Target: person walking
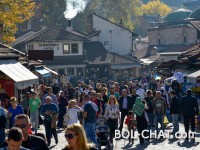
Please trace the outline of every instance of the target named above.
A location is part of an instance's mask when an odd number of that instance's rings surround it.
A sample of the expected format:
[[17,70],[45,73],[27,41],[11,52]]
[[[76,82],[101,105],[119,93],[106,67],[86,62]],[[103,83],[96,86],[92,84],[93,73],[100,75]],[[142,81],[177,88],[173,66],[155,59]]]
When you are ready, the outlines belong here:
[[145,109],[147,113],[149,120],[149,126],[148,124],[149,134],[151,129],[152,129],[154,121],[153,106],[153,100],[152,91],[151,90],[147,90],[146,95],[144,99],[145,102],[147,106]]
[[61,150],[97,150],[94,145],[88,143],[87,140],[85,131],[83,127],[82,126],[82,125],[76,123],[74,124],[73,124],[67,127],[65,131],[65,137],[67,141],[67,142],[66,146]]
[[78,113],[79,112],[83,112],[84,110],[80,107],[75,104],[77,103],[76,100],[70,100],[68,106],[68,112],[67,112],[69,116],[69,121],[67,125],[68,126],[75,123],[79,123],[78,118],[77,112]]
[[19,114],[24,114],[23,109],[21,105],[18,105],[17,100],[15,97],[11,97],[10,99],[10,103],[11,105],[8,110],[8,115],[10,118],[10,128],[13,127],[14,121],[15,116]]
[[85,94],[84,99],[86,102],[84,106],[83,107],[84,113],[83,111],[84,123],[84,129],[85,129],[88,140],[92,141],[94,144],[98,144],[97,143],[95,132],[96,118],[96,114],[98,110],[98,107],[94,102],[90,101],[90,96]]
[[170,108],[170,112],[172,116],[173,124],[174,127],[173,130],[172,134],[174,134],[179,131],[178,116],[179,118],[180,111],[179,113],[180,108],[178,107],[180,107],[180,103],[176,96],[176,93],[173,89],[170,93],[171,99]]
[[[31,125],[30,121],[28,116],[24,114],[20,114],[16,116],[14,120],[14,126],[21,129],[23,133],[23,137],[24,137],[23,139],[22,146],[29,149],[34,150],[48,150],[48,148],[45,142],[45,140],[37,136],[32,134],[27,134],[29,133],[28,130],[30,129]],[[5,141],[4,143],[0,145],[0,148],[6,147],[9,144]]]
[[44,123],[46,135],[48,143],[48,146],[50,146],[51,142],[51,137],[53,134],[55,141],[56,145],[58,142],[58,138],[56,130],[56,127],[54,127],[53,128],[52,123],[56,123],[56,120],[52,120],[58,115],[58,107],[53,103],[52,102],[52,98],[49,96],[48,95],[45,99],[45,104],[43,105],[42,106],[41,112],[44,116]]
[[67,96],[66,98],[63,91],[60,91],[59,98],[58,97],[59,112],[58,120],[57,125],[58,128],[63,128],[63,123],[64,119],[63,118],[66,112],[66,108],[68,104],[68,101]]
[[23,137],[24,139],[23,134],[21,129],[16,127],[12,127],[9,131],[8,136],[6,140],[6,141],[8,145],[7,147],[1,148],[0,149],[1,150],[31,150],[26,148],[25,148],[20,145],[22,145]]
[[128,93],[126,89],[123,89],[122,91],[122,95],[119,100],[119,106],[121,114],[121,118],[119,130],[122,131],[123,126],[125,117],[128,115],[128,111],[132,109],[132,105],[131,107],[132,101],[131,103],[132,99],[131,96],[128,96]]
[[189,136],[189,123],[191,123],[191,131],[194,132],[195,132],[195,115],[199,115],[199,109],[198,105],[197,100],[193,95],[192,97],[192,93],[191,89],[188,89],[186,93],[186,96],[183,97],[181,101],[181,112],[183,116],[184,120],[184,123],[185,131],[187,135],[186,140],[188,140]]
[[29,112],[30,110],[30,118],[32,126],[32,130],[36,133],[37,133],[37,131],[39,124],[39,116],[38,111],[40,107],[41,103],[41,100],[40,99],[36,97],[36,93],[34,92],[32,92],[32,97],[29,101],[28,113],[27,112],[27,116]]
[[162,96],[161,98],[161,93],[162,92],[158,91],[156,92],[156,96],[153,101],[153,108],[155,119],[155,127],[158,135],[158,123],[162,124],[161,125],[161,129],[164,130],[164,117],[166,113],[166,102],[164,98]]
[[110,127],[110,139],[109,139],[111,143],[113,143],[113,139],[115,136],[115,130],[118,129],[118,123],[120,120],[120,113],[119,106],[117,100],[115,96],[111,95],[109,98],[108,102],[105,109],[105,113],[104,116],[106,117],[108,124],[109,129]]

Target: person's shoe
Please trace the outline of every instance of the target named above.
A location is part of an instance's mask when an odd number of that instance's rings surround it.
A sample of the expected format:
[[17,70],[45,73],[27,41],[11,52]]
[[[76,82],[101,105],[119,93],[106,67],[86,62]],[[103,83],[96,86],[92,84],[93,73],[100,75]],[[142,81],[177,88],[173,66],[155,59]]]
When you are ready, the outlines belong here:
[[134,143],[134,139],[132,139],[131,144],[132,146]]
[[58,144],[58,140],[55,140],[56,146]]

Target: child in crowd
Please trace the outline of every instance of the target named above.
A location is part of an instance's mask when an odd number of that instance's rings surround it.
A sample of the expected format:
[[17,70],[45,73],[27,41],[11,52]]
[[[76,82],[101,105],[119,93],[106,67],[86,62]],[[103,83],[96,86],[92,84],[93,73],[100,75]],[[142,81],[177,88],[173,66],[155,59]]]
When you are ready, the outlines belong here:
[[128,117],[126,118],[125,123],[127,125],[129,133],[129,143],[133,144],[134,142],[134,138],[131,137],[132,135],[134,137],[134,127],[135,129],[137,122],[136,124],[136,120],[135,120],[133,111],[129,111],[128,113]]

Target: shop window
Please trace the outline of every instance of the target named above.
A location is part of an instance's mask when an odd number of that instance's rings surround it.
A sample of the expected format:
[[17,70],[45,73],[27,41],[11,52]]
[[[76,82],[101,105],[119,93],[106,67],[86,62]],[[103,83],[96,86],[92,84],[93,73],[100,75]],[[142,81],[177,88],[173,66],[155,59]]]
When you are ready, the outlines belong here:
[[67,68],[67,74],[70,75],[74,75],[74,68]]
[[58,74],[63,75],[65,74],[65,69],[58,69]]
[[77,75],[79,76],[83,76],[83,68],[78,67],[77,70]]
[[78,44],[77,43],[73,43],[72,45],[71,43],[71,53],[74,54],[78,54]]
[[63,44],[63,54],[70,54],[70,44]]

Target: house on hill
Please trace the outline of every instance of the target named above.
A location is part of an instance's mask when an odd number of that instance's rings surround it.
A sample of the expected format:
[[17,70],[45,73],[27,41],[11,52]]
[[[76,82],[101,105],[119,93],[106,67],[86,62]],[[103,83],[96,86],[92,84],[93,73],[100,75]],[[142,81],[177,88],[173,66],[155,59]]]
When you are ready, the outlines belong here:
[[122,55],[127,55],[132,53],[133,49],[133,40],[138,36],[135,33],[124,27],[123,28],[123,23],[121,19],[121,25],[112,22],[96,14],[93,14],[89,17],[91,17],[92,25],[90,28],[91,35],[90,33],[89,38],[89,39],[93,41],[97,41],[96,40],[100,41],[109,52],[113,52],[118,53]]

